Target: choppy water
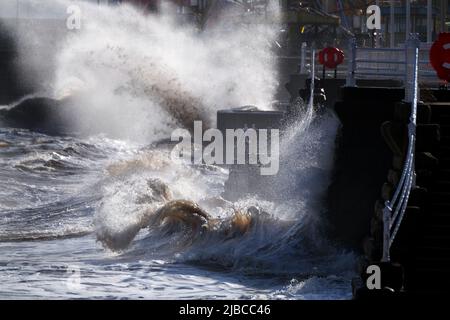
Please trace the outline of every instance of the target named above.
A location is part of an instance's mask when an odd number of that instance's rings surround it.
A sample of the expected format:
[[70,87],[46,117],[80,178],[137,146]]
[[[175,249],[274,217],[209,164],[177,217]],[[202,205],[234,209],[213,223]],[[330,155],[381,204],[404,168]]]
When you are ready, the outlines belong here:
[[[325,177],[329,174],[328,153],[322,147],[331,148],[332,134],[323,134],[334,126],[334,119],[327,116],[308,129],[308,136],[296,142],[297,148],[285,153],[278,181],[280,188],[290,189],[291,193],[280,191],[284,195],[277,200],[270,201],[253,197],[246,197],[230,206],[244,209],[253,205],[270,214],[257,217],[248,232],[230,238],[219,232],[193,237],[192,230],[182,229],[169,231],[143,228],[127,249],[115,253],[96,242],[96,233],[106,228],[112,233],[120,233],[136,220],[143,208],[153,204],[137,200],[150,191],[146,187],[148,179],[159,178],[168,185],[175,199],[187,199],[196,201],[214,217],[224,219],[231,214],[230,207],[216,203],[223,191],[228,171],[217,167],[201,167],[171,161],[166,147],[134,145],[124,140],[114,140],[101,136],[85,138],[50,136],[22,129],[0,129],[0,140],[3,146],[0,150],[0,298],[237,298],[345,299],[351,296],[350,280],[354,273],[354,255],[332,246],[321,232],[321,209],[320,200],[326,187]],[[130,160],[145,159],[139,166]]]
[[[39,91],[51,98],[71,97],[63,123],[54,123],[57,128],[66,128],[84,135],[52,136],[27,130],[4,127],[0,128],[0,298],[151,298],[155,299],[236,298],[346,299],[351,297],[351,279],[354,275],[355,255],[329,243],[324,231],[324,201],[333,165],[334,144],[338,121],[328,113],[295,124],[282,138],[280,172],[270,183],[253,187],[271,196],[245,196],[232,203],[221,198],[229,172],[225,169],[213,166],[196,166],[170,160],[168,144],[150,144],[168,137],[175,128],[190,125],[193,119],[202,119],[206,125],[214,126],[216,110],[244,105],[268,108],[277,86],[277,75],[270,44],[275,34],[273,26],[251,26],[232,22],[233,33],[220,28],[220,19],[215,19],[216,28],[201,34],[190,28],[180,28],[173,16],[144,15],[129,6],[105,7],[77,1],[83,10],[83,29],[60,36],[65,25],[55,20],[55,32],[48,28],[15,29],[16,23],[9,26],[18,42],[18,64],[23,67],[22,73],[38,81]],[[199,231],[188,224],[171,227],[159,226],[135,228],[165,202],[155,188],[155,181],[166,186],[171,199],[183,199],[197,202],[219,224],[214,228]],[[68,5],[75,2],[66,0],[23,0],[29,12],[57,12],[64,17]],[[250,214],[250,222],[244,232],[234,232],[227,223],[236,211]],[[20,107],[21,103],[37,95],[31,95],[0,109],[3,113]],[[12,0],[0,4],[14,4]]]

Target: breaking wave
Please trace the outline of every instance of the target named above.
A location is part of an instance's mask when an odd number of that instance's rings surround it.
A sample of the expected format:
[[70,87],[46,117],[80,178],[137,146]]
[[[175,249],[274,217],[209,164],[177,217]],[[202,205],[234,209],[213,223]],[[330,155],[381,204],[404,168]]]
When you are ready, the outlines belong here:
[[[102,203],[96,213],[95,226],[97,238],[105,247],[118,252],[124,257],[163,258],[220,268],[239,270],[254,273],[294,274],[303,273],[322,276],[333,270],[347,270],[352,268],[354,256],[350,253],[344,253],[330,244],[324,232],[323,205],[332,166],[332,156],[338,121],[332,113],[326,112],[308,119],[312,122],[307,126],[296,121],[283,139],[280,172],[269,185],[255,186],[255,195],[247,195],[234,202],[223,199],[224,183],[228,175],[226,170],[212,166],[194,166],[184,163],[171,163],[169,149],[147,150],[131,159],[113,164],[107,169],[113,181],[105,186]],[[268,200],[258,196],[258,189],[273,189],[273,194]],[[316,269],[316,265],[322,265],[321,270]]]
[[[130,6],[111,8],[73,1],[47,1],[26,0],[31,5],[65,10],[67,4],[79,3],[83,13],[83,28],[59,39],[54,52],[38,49],[32,52],[23,50],[31,38],[43,43],[55,36],[30,30],[19,37],[23,65],[32,66],[36,57],[47,55],[52,74],[42,79],[40,91],[69,109],[68,125],[81,132],[97,133],[84,138],[69,136],[48,136],[27,130],[1,129],[0,136],[3,168],[0,181],[0,241],[44,240],[91,234],[104,248],[102,252],[111,252],[113,261],[159,261],[181,263],[221,270],[297,279],[282,294],[291,294],[335,280],[334,275],[349,280],[356,258],[329,243],[323,229],[324,200],[333,164],[334,141],[339,123],[331,112],[317,113],[293,123],[281,141],[280,173],[264,184],[252,187],[255,192],[232,202],[222,197],[229,171],[220,167],[174,162],[169,155],[173,145],[162,143],[176,127],[190,128],[194,120],[202,120],[204,128],[214,125],[216,110],[245,105],[254,105],[269,110],[278,83],[276,68],[270,46],[276,35],[273,26],[217,23],[217,29],[201,33],[189,26],[179,27],[169,7],[160,15],[145,15]],[[9,108],[16,109],[26,100],[12,104]],[[266,196],[257,196],[262,189]]]
[[[145,14],[129,5],[99,7],[95,4],[67,0],[47,1],[27,0],[28,12],[35,11],[59,12],[59,19],[53,33],[36,27],[19,29],[12,24],[11,29],[18,33],[20,60],[20,65],[28,67],[26,72],[36,74],[37,84],[41,91],[56,99],[72,97],[70,105],[70,125],[82,132],[95,127],[98,132],[106,132],[117,137],[149,142],[168,137],[176,127],[190,128],[195,120],[203,120],[205,128],[214,125],[216,110],[244,105],[256,105],[263,109],[269,108],[278,84],[278,74],[271,46],[277,35],[277,28],[261,24],[249,25],[228,16],[222,20],[218,17],[214,28],[201,32],[191,25],[179,25],[178,16],[169,5],[164,6],[161,14]],[[66,7],[76,4],[81,8],[82,18],[81,29],[70,32],[66,30]],[[38,67],[42,69],[43,64],[47,67],[45,72],[32,71]],[[51,48],[46,44],[57,42]]]

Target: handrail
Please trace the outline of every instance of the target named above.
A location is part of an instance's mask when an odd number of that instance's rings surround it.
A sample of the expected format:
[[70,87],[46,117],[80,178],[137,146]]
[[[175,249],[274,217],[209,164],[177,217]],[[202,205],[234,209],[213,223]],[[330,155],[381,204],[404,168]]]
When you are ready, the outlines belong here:
[[[402,174],[393,196],[391,200],[386,200],[383,212],[383,253],[381,262],[390,262],[390,249],[399,229],[405,213],[410,193],[414,183],[415,174],[414,170],[415,152],[416,130],[417,105],[418,99],[418,75],[419,53],[419,49],[416,42],[414,46],[414,52],[412,66],[413,72],[409,87],[407,82],[405,82],[406,102],[411,103],[411,112],[408,125],[408,146],[405,158]],[[411,46],[406,47],[408,61],[408,50]],[[412,39],[408,44],[414,44]],[[406,78],[408,79],[408,72],[406,72]]]
[[[405,88],[405,102],[411,104],[411,112],[408,125],[408,144],[401,176],[391,199],[386,201],[383,210],[383,250],[381,262],[390,262],[390,250],[393,242],[398,232],[406,210],[411,190],[415,182],[415,174],[414,170],[415,156],[416,126],[417,104],[419,97],[418,85],[419,77],[419,65],[428,64],[426,60],[419,60],[420,57],[419,52],[428,50],[427,48],[421,49],[417,35],[411,34],[410,38],[405,44],[405,48],[357,48],[355,39],[351,39],[349,46],[349,55],[346,86],[352,87],[356,86],[356,75],[372,75],[383,77],[402,78]],[[405,52],[404,59],[400,56],[396,60],[388,61],[377,59],[370,60],[370,58],[358,58],[357,52],[393,52],[398,53]],[[391,70],[382,67],[358,68],[357,62],[363,63],[385,64],[402,66],[402,68]],[[425,69],[422,73],[430,76]]]

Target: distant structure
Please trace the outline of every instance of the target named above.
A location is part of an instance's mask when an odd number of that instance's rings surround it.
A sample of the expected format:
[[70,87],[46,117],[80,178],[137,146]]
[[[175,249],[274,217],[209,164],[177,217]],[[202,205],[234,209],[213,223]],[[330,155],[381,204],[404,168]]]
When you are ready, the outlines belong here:
[[[214,26],[218,20],[217,18],[227,9],[235,8],[229,18],[236,17],[242,22],[255,23],[270,23],[281,22],[285,37],[279,41],[292,53],[298,53],[299,48],[298,44],[303,42],[310,43],[314,42],[318,45],[335,44],[337,39],[346,38],[353,35],[351,31],[343,26],[341,17],[333,13],[332,6],[326,5],[331,13],[324,9],[323,1],[317,0],[275,0],[275,3],[271,0],[167,0],[175,5],[180,16],[180,22],[195,22],[202,29],[207,29]],[[162,0],[100,0],[100,3],[119,4],[131,4],[145,11],[153,12],[159,10]],[[281,15],[276,20],[270,14],[270,4],[280,5]]]
[[[320,3],[324,12],[338,15],[342,20],[342,25],[353,32],[360,45],[365,46],[369,46],[373,45],[373,37],[378,36],[379,45],[383,47],[396,46],[403,44],[407,36],[407,24],[409,24],[409,32],[418,33],[419,37],[422,42],[430,42],[434,41],[439,33],[448,31],[450,24],[450,6],[448,0],[324,0],[320,1],[314,1]],[[369,5],[379,5],[381,9],[381,32],[376,33],[366,29],[366,10]],[[410,12],[408,20],[407,12]]]
[[[432,1],[422,0],[411,1],[410,13],[411,11],[410,22],[410,31],[414,33],[418,33],[419,37],[422,42],[431,42],[435,40],[440,32],[446,32],[448,29],[448,23],[450,15],[450,8],[448,4],[448,0],[434,0]],[[390,29],[391,25],[390,21],[391,15],[390,3],[387,1],[383,1],[381,6],[382,24],[382,33],[385,34],[385,45],[389,46],[391,34],[394,38],[393,41],[394,45],[405,42],[405,34],[407,22],[406,12],[408,12],[404,1],[395,1],[393,16],[392,30]],[[431,38],[427,40],[428,6],[429,4],[431,9],[429,19],[430,17],[430,34]]]
[[[318,45],[337,44],[344,42],[349,37],[355,37],[359,45],[364,46],[395,47],[403,44],[409,32],[418,33],[421,41],[430,43],[435,40],[439,33],[448,31],[450,26],[450,6],[448,0],[280,0],[276,0],[282,9],[284,22],[291,40],[310,43],[320,41]],[[206,27],[224,8],[232,6],[243,8],[242,12],[260,12],[267,7],[269,0],[163,0],[169,1],[176,5],[178,13],[182,16],[181,21],[197,22],[202,28]],[[381,30],[368,30],[366,26],[367,16],[366,11],[369,6],[375,4],[381,7]],[[157,11],[162,0],[98,0],[99,2],[118,3],[130,3],[149,11]]]

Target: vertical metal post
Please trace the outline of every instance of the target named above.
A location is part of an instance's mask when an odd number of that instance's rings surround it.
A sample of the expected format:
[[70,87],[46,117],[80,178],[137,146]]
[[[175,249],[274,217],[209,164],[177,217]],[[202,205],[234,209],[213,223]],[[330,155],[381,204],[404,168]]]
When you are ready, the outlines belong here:
[[406,17],[405,35],[405,42],[408,41],[409,37],[409,35],[411,32],[411,0],[406,0],[406,13],[405,19]]
[[440,17],[441,22],[441,26],[440,31],[442,32],[446,32],[446,19],[448,7],[448,3],[446,2],[449,0],[441,0]]
[[432,0],[427,0],[427,43],[431,43],[432,41],[432,28],[433,24],[432,19]]
[[381,262],[389,262],[390,260],[390,242],[391,244],[390,236],[391,214],[390,206],[389,202],[387,202],[384,209],[383,210],[383,249]]
[[305,63],[306,65],[306,55],[307,43],[305,42],[304,41],[301,45],[301,53],[300,70],[300,74],[305,74],[306,72]]
[[312,110],[314,102],[314,98],[315,80],[315,54],[316,52],[314,46],[311,49],[311,74],[310,72],[311,78],[310,89],[309,106],[309,110]]
[[348,61],[348,70],[346,82],[346,86],[349,87],[355,87],[356,85],[355,75],[356,69],[356,51],[357,49],[356,44],[356,40],[357,39],[353,38],[349,40],[349,49],[350,55]]
[[[377,29],[373,31],[375,32],[374,43],[374,48],[378,48],[381,47],[381,35],[382,29]],[[375,3],[375,5],[379,7],[379,0],[376,0]]]
[[389,27],[390,31],[390,46],[392,49],[395,45],[395,4],[395,0],[391,0],[390,3],[390,23]]
[[[415,73],[416,57],[416,51],[420,46],[420,42],[419,38],[417,34],[411,34],[409,38],[405,44],[405,59],[406,63],[405,76],[405,98],[404,102],[413,103],[414,97],[419,95],[415,93],[414,88],[416,87],[414,83]],[[421,97],[416,97],[419,99]]]

